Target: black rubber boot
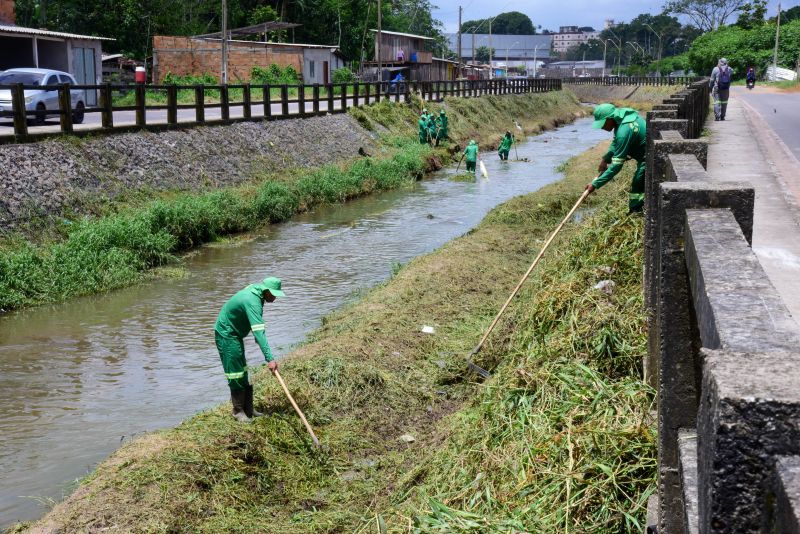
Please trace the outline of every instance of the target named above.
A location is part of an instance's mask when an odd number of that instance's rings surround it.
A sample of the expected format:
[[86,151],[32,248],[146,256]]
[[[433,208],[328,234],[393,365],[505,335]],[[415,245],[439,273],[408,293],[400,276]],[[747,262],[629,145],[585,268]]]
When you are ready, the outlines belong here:
[[246,415],[249,417],[259,417],[265,415],[261,412],[254,410],[253,400],[254,390],[252,385],[248,385],[245,391],[246,393],[244,410]]
[[234,417],[241,422],[251,422],[251,416],[247,414],[247,407],[248,389],[242,389],[240,390],[231,390],[231,400],[233,408],[232,412]]

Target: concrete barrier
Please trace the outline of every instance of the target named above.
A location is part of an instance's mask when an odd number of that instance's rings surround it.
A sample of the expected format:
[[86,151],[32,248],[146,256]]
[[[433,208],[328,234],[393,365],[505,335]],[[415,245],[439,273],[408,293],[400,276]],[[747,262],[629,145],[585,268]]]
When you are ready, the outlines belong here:
[[658,504],[649,503],[648,510],[657,510],[656,517],[648,514],[648,531],[668,534],[734,532],[799,532],[800,499],[800,332],[751,249],[755,192],[749,184],[736,182],[712,182],[706,172],[708,145],[700,136],[709,110],[707,83],[699,82],[679,92],[648,114],[648,143],[645,218],[645,302],[648,313],[648,353],[644,363],[645,379],[657,389],[658,405]]

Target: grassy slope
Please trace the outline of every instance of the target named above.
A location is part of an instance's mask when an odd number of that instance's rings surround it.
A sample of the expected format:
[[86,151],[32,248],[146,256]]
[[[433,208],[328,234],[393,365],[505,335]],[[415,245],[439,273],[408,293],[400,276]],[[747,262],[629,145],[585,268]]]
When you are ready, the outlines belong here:
[[[638,380],[638,355],[644,351],[640,274],[641,219],[625,217],[625,189],[630,170],[589,200],[597,213],[580,225],[569,225],[481,354],[480,363],[496,370],[494,379],[479,385],[465,370],[464,359],[547,235],[578,196],[601,152],[595,148],[567,167],[567,179],[496,208],[479,227],[434,253],[413,260],[386,284],[376,287],[361,300],[329,316],[308,343],[283,362],[283,374],[328,450],[313,454],[307,436],[273,379],[261,371],[257,377],[257,405],[273,414],[246,427],[233,422],[227,405],[197,415],[175,429],[157,432],[124,446],[37,526],[57,527],[63,533],[102,528],[117,532],[376,532],[376,521],[384,521],[391,532],[406,532],[416,523],[420,532],[554,531],[557,525],[576,523],[581,531],[616,532],[644,517],[643,500],[654,479],[655,449],[645,418],[651,402],[650,392]],[[610,297],[591,287],[606,277],[618,284]],[[435,335],[420,334],[421,325],[434,325]],[[411,444],[399,439],[406,433],[416,438]]]
[[[114,207],[117,211],[101,218],[83,220],[57,228],[57,238],[37,245],[20,236],[0,242],[0,311],[105,291],[134,283],[152,274],[152,269],[176,264],[180,253],[224,235],[252,230],[266,223],[285,220],[294,214],[324,203],[340,202],[377,191],[409,185],[450,157],[445,147],[434,151],[407,138],[415,129],[420,100],[410,106],[383,101],[379,105],[351,110],[355,117],[370,129],[377,129],[375,122],[385,126],[381,152],[368,159],[360,159],[307,171],[257,176],[247,185],[208,192],[164,194],[158,200]],[[493,110],[494,122],[486,124],[481,133],[488,139],[498,138],[513,118],[524,113],[532,117],[526,125],[530,130],[569,121],[582,111],[575,98],[567,92],[446,101],[453,124],[452,137],[457,141],[473,134],[477,118],[465,116],[476,109]]]

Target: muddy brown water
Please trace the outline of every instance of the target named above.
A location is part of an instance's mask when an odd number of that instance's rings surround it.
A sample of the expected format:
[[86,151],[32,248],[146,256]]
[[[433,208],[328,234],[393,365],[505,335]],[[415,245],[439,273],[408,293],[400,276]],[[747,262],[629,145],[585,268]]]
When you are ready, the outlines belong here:
[[[491,208],[517,195],[531,192],[560,178],[554,167],[610,135],[591,128],[589,119],[582,120],[529,139],[518,147],[519,156],[529,162],[499,162],[496,153],[483,153],[490,178],[466,182],[449,180],[455,171],[455,164],[408,189],[380,194],[339,205],[325,207],[263,230],[251,240],[229,247],[204,247],[185,261],[189,276],[178,280],[166,279],[56,305],[39,307],[0,317],[0,528],[45,514],[52,501],[61,499],[74,488],[76,482],[125,441],[152,430],[173,426],[191,415],[228,400],[228,392],[213,340],[213,325],[220,307],[233,292],[268,275],[282,277],[287,297],[264,307],[268,338],[277,355],[286,354],[320,323],[321,317],[392,274],[392,266],[429,252],[476,226]],[[264,361],[251,337],[245,340],[249,363],[257,366]]]

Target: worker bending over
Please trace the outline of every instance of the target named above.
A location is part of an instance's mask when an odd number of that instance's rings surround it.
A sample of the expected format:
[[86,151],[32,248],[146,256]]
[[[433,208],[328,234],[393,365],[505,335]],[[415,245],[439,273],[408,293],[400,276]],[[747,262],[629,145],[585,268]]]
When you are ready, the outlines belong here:
[[603,157],[598,170],[601,174],[585,187],[590,193],[604,185],[618,174],[626,160],[634,158],[637,162],[637,167],[632,180],[629,195],[629,213],[641,212],[644,204],[645,173],[646,163],[646,123],[635,110],[628,108],[617,108],[608,102],[595,107],[593,128],[601,128],[607,131],[614,131],[614,137],[608,151]]
[[234,417],[241,422],[249,422],[252,417],[263,415],[253,409],[253,386],[249,383],[243,338],[251,331],[262,352],[271,371],[276,371],[278,366],[273,357],[265,333],[265,325],[263,319],[263,302],[274,302],[275,298],[286,296],[281,289],[281,279],[273,277],[263,279],[261,283],[249,285],[232,296],[222,308],[215,325],[215,342],[221,358],[223,368],[230,390]]
[[498,154],[501,160],[508,160],[510,149],[515,140],[513,136],[510,131],[507,131],[502,139],[498,148]]

